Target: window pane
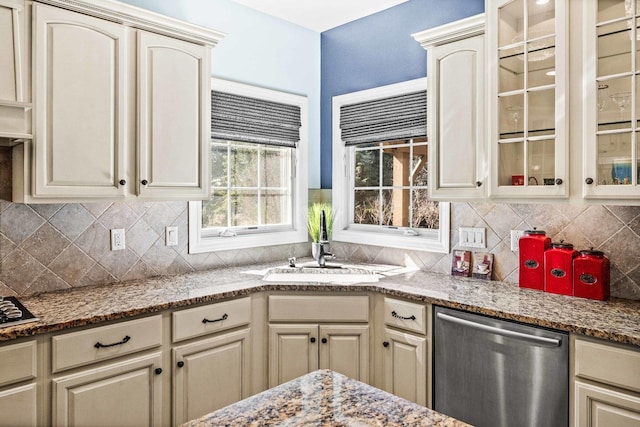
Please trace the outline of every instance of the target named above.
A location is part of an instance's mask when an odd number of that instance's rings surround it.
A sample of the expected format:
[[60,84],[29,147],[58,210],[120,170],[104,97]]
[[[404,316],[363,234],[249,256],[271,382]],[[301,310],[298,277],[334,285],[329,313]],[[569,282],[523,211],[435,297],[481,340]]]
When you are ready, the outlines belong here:
[[376,190],[355,190],[354,224],[370,224],[379,225],[381,217],[381,207],[379,197],[379,192]]
[[291,223],[290,214],[291,210],[290,205],[291,196],[286,192],[280,191],[271,191],[267,190],[260,196],[261,217],[262,225],[270,225],[287,224]]
[[354,178],[356,187],[363,187],[378,186],[380,181],[379,178],[379,162],[380,150],[376,148],[369,150],[357,150],[355,157],[355,169]]
[[289,160],[292,150],[291,148],[277,148],[277,149],[266,147],[262,152],[260,169],[261,171],[261,185],[264,187],[287,187],[290,179],[291,172],[289,168]]
[[202,228],[223,227],[228,227],[228,213],[227,209],[228,195],[227,191],[213,191],[209,200],[203,201],[202,208]]
[[258,156],[258,148],[246,145],[234,144],[231,150],[231,185],[234,187],[253,187],[257,186]]
[[428,197],[428,193],[427,189],[417,189],[413,191],[413,211],[412,215],[413,217],[412,224],[413,228],[418,228],[439,229],[439,207],[438,202],[429,200]]
[[426,145],[415,145],[413,149],[412,175],[413,181],[413,186],[428,186],[428,152],[427,154],[428,146]]
[[258,194],[256,190],[238,190],[233,192],[232,193],[230,198],[231,218],[231,225],[245,227],[258,225]]
[[409,189],[403,189],[385,190],[382,192],[383,198],[383,225],[399,227],[409,227],[409,212],[411,205],[409,198]]
[[211,182],[213,187],[227,187],[228,167],[228,151],[226,143],[212,143],[211,150]]
[[[411,173],[410,166],[410,148],[404,141],[400,143],[385,143],[383,151],[383,186],[405,186],[409,184],[409,178]],[[397,145],[402,144],[401,147]]]

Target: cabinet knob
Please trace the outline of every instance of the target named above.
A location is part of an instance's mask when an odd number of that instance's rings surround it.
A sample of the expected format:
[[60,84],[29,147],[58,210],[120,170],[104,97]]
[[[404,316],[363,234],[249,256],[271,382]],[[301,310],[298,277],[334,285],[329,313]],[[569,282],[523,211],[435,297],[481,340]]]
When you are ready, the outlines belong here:
[[563,181],[562,179],[558,178],[555,180],[555,184],[558,185],[562,185]]
[[310,340],[311,343],[315,343],[316,342],[316,338],[315,337],[311,337]]
[[163,368],[157,368],[156,367],[155,372],[157,375],[161,374],[163,370],[161,369]]
[[149,182],[145,179],[144,178],[141,182],[142,185],[146,186],[148,183]]
[[321,342],[324,344],[328,343],[327,342],[327,339],[326,338],[322,338]]
[[589,185],[593,184],[594,180],[591,178],[589,177],[585,179],[585,183]]
[[126,185],[126,180],[123,179],[119,181],[119,184],[122,186]]
[[180,368],[184,367],[184,361],[178,361],[177,364],[178,367]]
[[482,186],[482,182],[480,181],[476,181],[476,183],[475,183],[477,187],[481,187]]
[[389,346],[389,342],[385,341],[383,343],[383,347],[385,347],[385,348]]

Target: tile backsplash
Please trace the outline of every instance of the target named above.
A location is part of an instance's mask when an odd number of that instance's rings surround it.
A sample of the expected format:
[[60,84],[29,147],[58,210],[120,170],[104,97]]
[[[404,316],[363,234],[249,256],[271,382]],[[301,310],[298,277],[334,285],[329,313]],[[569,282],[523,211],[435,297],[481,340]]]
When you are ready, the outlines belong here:
[[[284,260],[291,256],[309,256],[310,244],[301,244],[197,254],[188,254],[188,210],[186,202],[129,202],[41,205],[11,204],[11,150],[0,147],[0,295],[27,295],[45,291],[149,277],[157,275],[170,275],[227,266]],[[613,296],[640,300],[640,207],[554,204],[451,203],[451,248],[457,248],[457,230],[459,226],[486,227],[488,250],[495,255],[494,279],[518,284],[518,254],[510,251],[510,229],[544,229],[553,241],[565,240],[574,244],[577,249],[593,247],[605,251],[612,263],[611,279]],[[340,259],[345,260],[405,265],[413,264],[421,268],[449,274],[451,266],[451,255],[333,242],[331,249]],[[111,228],[124,228],[126,232],[126,250],[110,251],[109,232]],[[164,243],[165,226],[178,226],[179,246],[166,247]]]

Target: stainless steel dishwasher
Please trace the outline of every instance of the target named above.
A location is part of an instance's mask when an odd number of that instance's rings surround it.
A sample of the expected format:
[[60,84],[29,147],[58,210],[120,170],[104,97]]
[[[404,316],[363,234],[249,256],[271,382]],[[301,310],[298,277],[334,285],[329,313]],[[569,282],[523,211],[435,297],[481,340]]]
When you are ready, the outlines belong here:
[[569,399],[568,334],[564,333],[441,307],[434,307],[434,359],[433,363],[434,403],[435,410],[479,427],[542,427],[569,426]]

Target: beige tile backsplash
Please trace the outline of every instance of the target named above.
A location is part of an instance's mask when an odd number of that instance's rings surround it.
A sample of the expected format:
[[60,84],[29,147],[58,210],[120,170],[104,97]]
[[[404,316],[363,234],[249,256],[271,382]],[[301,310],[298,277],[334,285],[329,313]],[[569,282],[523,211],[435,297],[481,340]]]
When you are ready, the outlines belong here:
[[[309,244],[302,244],[188,255],[187,202],[129,202],[43,205],[11,204],[11,151],[0,147],[0,295],[26,295],[45,291],[142,278],[158,275],[172,275],[227,266],[282,260],[292,256],[309,256]],[[488,250],[495,255],[494,279],[518,283],[518,256],[509,249],[510,230],[536,227],[547,231],[554,241],[562,239],[575,244],[578,249],[593,247],[605,251],[612,263],[612,296],[640,300],[640,207],[602,206],[578,206],[563,204],[530,204],[454,203],[451,209],[451,247],[456,248],[458,226],[487,227]],[[450,273],[451,255],[332,242],[332,250],[339,258],[357,261],[406,265],[411,263],[425,269]],[[120,251],[110,251],[110,228],[125,228],[127,249]],[[179,246],[170,247],[164,246],[164,228],[170,225],[179,227]]]

